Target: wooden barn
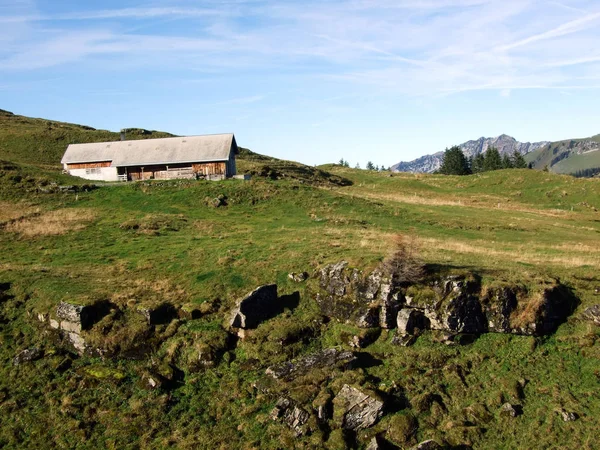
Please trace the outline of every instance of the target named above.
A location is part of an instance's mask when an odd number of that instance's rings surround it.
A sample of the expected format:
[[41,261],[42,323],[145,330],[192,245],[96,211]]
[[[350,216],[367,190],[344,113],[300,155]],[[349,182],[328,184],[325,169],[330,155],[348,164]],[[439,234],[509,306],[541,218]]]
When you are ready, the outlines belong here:
[[130,181],[154,179],[195,178],[222,179],[236,175],[236,155],[239,151],[233,134],[218,134],[141,140],[124,140],[112,142],[77,144],[69,145],[61,161],[66,172],[72,175],[91,180],[108,181]]

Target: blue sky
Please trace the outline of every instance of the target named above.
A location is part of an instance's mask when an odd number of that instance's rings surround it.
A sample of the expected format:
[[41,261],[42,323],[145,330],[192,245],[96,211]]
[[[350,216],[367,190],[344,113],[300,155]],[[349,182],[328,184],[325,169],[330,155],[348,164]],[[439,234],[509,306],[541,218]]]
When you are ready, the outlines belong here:
[[114,131],[126,127],[140,127],[184,134],[235,132],[239,144],[265,154],[315,165],[346,158],[350,163],[390,165],[472,139],[506,133],[522,141],[555,140],[600,134],[600,0],[336,0],[274,1],[266,0],[152,1],[0,0],[0,107],[19,114],[85,124]]

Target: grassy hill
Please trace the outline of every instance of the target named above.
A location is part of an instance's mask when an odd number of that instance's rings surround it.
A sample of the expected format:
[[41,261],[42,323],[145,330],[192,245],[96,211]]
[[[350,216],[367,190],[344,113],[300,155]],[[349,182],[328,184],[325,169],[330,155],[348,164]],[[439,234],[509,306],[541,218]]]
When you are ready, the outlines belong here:
[[[0,447],[71,448],[362,448],[377,433],[401,449],[430,438],[458,448],[593,448],[600,410],[598,388],[599,328],[581,319],[583,309],[600,302],[598,295],[600,256],[600,182],[532,170],[504,170],[463,177],[437,175],[376,173],[330,165],[314,168],[242,150],[237,170],[254,174],[252,181],[153,181],[92,187],[60,173],[57,163],[68,141],[117,138],[116,134],[63,123],[49,128],[48,121],[5,115],[0,135],[0,240],[0,285],[4,291],[0,309]],[[364,332],[355,326],[322,319],[313,297],[319,287],[315,272],[326,264],[345,260],[364,271],[374,268],[394,252],[399,238],[411,243],[431,274],[477,273],[486,289],[509,283],[531,288],[558,279],[573,291],[580,303],[572,317],[547,338],[489,333],[453,347],[435,341],[435,332],[425,332],[411,348],[393,345],[394,330],[383,330],[372,345],[359,350],[363,359],[377,361],[354,370],[304,378],[286,393],[309,408],[324,393],[337,392],[342,383],[394,394],[396,401],[376,426],[356,433],[344,432],[330,420],[318,426],[312,434],[300,436],[269,416],[278,398],[260,389],[266,367],[327,347],[351,350],[348,337]],[[38,314],[53,314],[60,300],[85,305],[107,301],[118,307],[83,336],[120,356],[77,356],[66,350],[38,320]],[[258,286],[276,282],[281,296],[299,292],[299,303],[260,325],[250,338],[237,341],[227,333],[226,321],[237,299]],[[178,318],[149,328],[137,312],[166,302],[177,309],[198,311],[199,319]],[[33,346],[41,349],[43,356],[27,364],[13,365],[14,355]],[[504,402],[521,404],[522,415],[506,419],[497,411]],[[198,354],[217,353],[213,364],[198,367]],[[289,272],[309,272],[306,283],[290,281]],[[164,380],[162,387],[149,389],[145,383],[150,375]],[[154,345],[150,354],[138,355],[140,342]],[[561,410],[574,411],[579,419],[564,422]],[[53,188],[55,184],[77,185],[68,192]]]
[[[72,143],[79,143],[115,141],[120,139],[120,133],[103,130],[97,130],[91,127],[17,115],[4,110],[0,110],[0,157],[5,160],[18,163],[32,163],[54,167],[58,166],[67,146]],[[173,137],[170,133],[131,128],[126,130],[127,139],[142,139],[168,137]]]
[[541,170],[546,167],[552,172],[564,174],[573,174],[580,170],[595,168],[600,168],[600,134],[589,138],[566,140],[551,143],[526,155],[525,158],[528,163],[532,163],[535,169]]

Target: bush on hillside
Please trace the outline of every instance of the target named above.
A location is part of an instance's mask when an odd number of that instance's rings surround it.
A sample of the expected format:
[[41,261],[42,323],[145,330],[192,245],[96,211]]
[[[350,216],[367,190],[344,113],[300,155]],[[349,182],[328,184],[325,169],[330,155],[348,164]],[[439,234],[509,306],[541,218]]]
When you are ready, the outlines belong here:
[[425,274],[425,265],[418,255],[418,246],[414,238],[408,238],[399,234],[395,239],[395,249],[392,254],[384,260],[382,266],[384,271],[392,276],[395,283],[402,285],[414,284],[420,281]]

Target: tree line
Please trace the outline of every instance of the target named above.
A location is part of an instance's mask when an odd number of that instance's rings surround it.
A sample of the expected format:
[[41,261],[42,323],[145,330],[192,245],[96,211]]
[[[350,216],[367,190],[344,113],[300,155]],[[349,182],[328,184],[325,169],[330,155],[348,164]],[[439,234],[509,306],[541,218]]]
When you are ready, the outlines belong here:
[[455,146],[445,150],[443,160],[440,168],[437,173],[449,175],[465,175],[503,169],[516,168],[527,168],[528,166],[525,160],[521,154],[515,150],[511,156],[506,154],[501,156],[497,148],[493,147],[489,147],[484,153],[480,153],[472,157],[467,158],[459,146]]
[[[379,166],[374,164],[370,161],[368,161],[365,168],[368,170],[375,171],[391,171],[391,167],[387,167],[387,168],[383,165]],[[341,158],[337,164],[343,167],[347,167],[348,168],[350,167],[350,163],[342,158]],[[353,168],[358,169],[360,169],[361,168],[359,163],[356,163],[355,167]]]
[[596,167],[594,168],[589,168],[577,170],[577,171],[571,174],[575,177],[580,178],[589,178],[597,176],[600,172],[600,167]]

